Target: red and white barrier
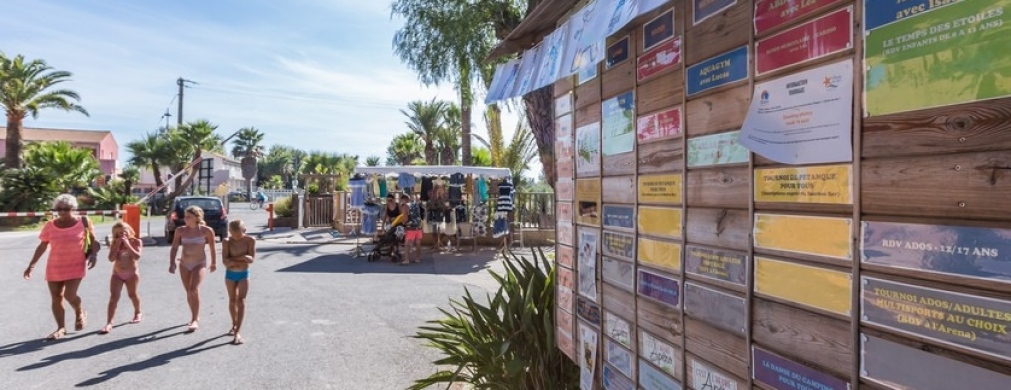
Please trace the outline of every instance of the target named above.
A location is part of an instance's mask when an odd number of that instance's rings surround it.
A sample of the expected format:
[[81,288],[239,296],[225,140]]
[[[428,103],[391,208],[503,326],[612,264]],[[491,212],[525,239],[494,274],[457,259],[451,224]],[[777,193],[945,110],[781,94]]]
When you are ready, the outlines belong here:
[[[0,212],[0,217],[43,217],[57,214],[56,212],[50,211],[33,211],[31,212]],[[117,215],[123,213],[121,210],[78,210],[71,213],[73,215],[85,216],[96,215]]]

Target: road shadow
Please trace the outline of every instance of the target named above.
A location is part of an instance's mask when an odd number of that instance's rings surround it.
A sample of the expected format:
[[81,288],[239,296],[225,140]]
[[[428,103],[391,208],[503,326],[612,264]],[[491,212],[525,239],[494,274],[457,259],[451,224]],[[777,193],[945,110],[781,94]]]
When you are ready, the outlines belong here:
[[43,337],[26,341],[8,344],[0,347],[0,358],[15,356],[41,351],[47,346],[55,345],[71,341],[96,334],[96,331],[85,333],[78,333],[71,336],[65,336],[56,340],[49,340]]
[[261,247],[258,242],[256,249],[258,258],[265,258],[269,255],[274,254],[279,254],[299,256],[305,255],[306,253],[313,252],[319,249],[323,246],[333,246],[326,244],[315,243],[295,244],[282,244],[277,246]]
[[125,365],[101,372],[95,377],[79,383],[74,387],[86,387],[100,384],[115,378],[124,373],[133,372],[137,372],[169,364],[172,360],[192,355],[214,349],[231,344],[231,338],[227,341],[205,347],[206,344],[227,336],[221,335],[199,342],[187,347],[157,355],[145,360]]
[[422,252],[421,263],[402,265],[391,261],[389,257],[383,257],[380,261],[368,262],[366,256],[355,257],[347,253],[322,255],[278,270],[275,272],[296,273],[334,273],[357,274],[422,274],[465,275],[486,270],[491,262],[496,261],[497,252],[489,250],[480,250],[473,252],[460,252],[440,253]]
[[[106,343],[97,345],[81,350],[64,353],[43,358],[40,362],[19,368],[15,371],[28,371],[48,367],[64,361],[82,359],[128,347],[160,340],[179,335],[184,334],[185,330],[178,332],[165,335],[159,337],[158,335],[174,329],[183,327],[185,325],[177,325],[138,336],[116,339]],[[97,334],[97,332],[92,332],[88,334]]]

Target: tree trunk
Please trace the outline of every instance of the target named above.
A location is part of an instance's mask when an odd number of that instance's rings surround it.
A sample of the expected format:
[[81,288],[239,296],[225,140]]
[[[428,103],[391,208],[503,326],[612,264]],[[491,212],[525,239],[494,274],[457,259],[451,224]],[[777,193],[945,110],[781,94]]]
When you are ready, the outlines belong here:
[[425,141],[426,145],[424,150],[426,163],[428,165],[437,165],[437,153],[434,146],[434,139],[426,139]]
[[492,161],[492,166],[499,167],[503,166],[502,155],[504,148],[504,143],[501,114],[501,110],[497,104],[491,104],[487,106],[487,124],[489,135],[489,150]]
[[545,179],[553,189],[556,179],[554,152],[553,85],[548,85],[523,96],[527,119],[537,144],[538,152],[542,165]]
[[471,131],[472,117],[473,95],[471,89],[471,73],[468,66],[461,66],[462,71],[460,83],[461,113],[461,149],[462,165],[467,166],[472,166],[471,143]]
[[5,166],[10,169],[18,169],[22,168],[23,158],[23,131],[22,127],[24,114],[7,112],[7,119]]
[[154,176],[156,187],[161,187],[165,184],[161,176],[160,168],[159,164],[155,163],[151,163],[152,173]]

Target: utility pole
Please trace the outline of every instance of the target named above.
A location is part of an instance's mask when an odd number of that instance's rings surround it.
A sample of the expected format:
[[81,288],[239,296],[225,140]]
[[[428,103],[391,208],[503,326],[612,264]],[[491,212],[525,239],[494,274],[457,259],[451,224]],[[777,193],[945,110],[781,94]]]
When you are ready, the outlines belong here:
[[197,84],[196,82],[179,77],[177,80],[178,90],[178,99],[177,124],[181,126],[183,123],[183,104],[184,90],[186,83]]

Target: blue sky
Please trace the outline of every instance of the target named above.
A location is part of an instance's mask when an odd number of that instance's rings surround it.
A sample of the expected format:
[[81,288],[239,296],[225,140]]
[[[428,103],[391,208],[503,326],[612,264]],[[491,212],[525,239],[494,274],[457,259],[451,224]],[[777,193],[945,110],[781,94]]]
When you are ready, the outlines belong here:
[[[25,126],[111,130],[121,146],[166,123],[162,117],[168,106],[173,125],[176,121],[176,79],[180,76],[198,83],[185,91],[184,120],[207,119],[218,125],[223,137],[242,127],[253,126],[264,132],[266,145],[284,144],[303,149],[358,154],[363,161],[368,155],[384,156],[391,137],[407,131],[401,110],[411,100],[458,100],[452,86],[422,87],[415,74],[397,59],[392,50],[392,36],[404,21],[390,19],[389,1],[349,0],[233,0],[193,1],[6,0],[5,15],[0,16],[0,49],[10,56],[18,54],[44,59],[54,68],[73,72],[73,81],[65,85],[79,93],[91,116],[44,110],[37,120],[26,119]],[[480,111],[474,112],[475,134],[487,135]],[[516,115],[507,115],[504,126],[508,138],[516,125]]]

